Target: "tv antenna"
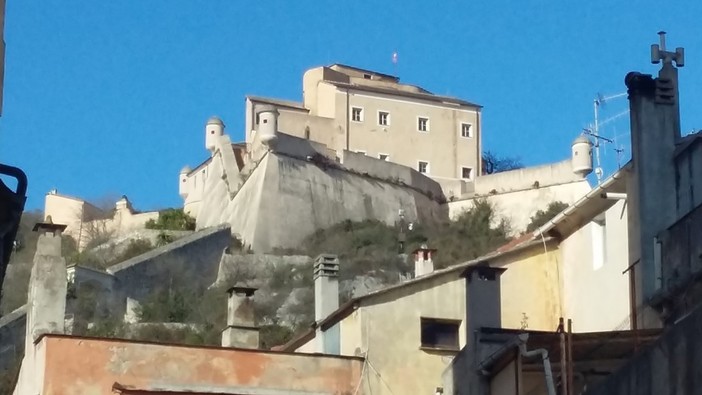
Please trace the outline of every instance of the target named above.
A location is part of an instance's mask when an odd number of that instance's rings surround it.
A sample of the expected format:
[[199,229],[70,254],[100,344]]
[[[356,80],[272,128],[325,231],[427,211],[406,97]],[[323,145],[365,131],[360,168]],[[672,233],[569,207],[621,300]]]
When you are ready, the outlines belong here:
[[594,141],[596,164],[595,172],[597,179],[599,185],[602,182],[603,172],[601,165],[600,148],[600,141],[603,141],[607,143],[614,143],[614,141],[600,135],[600,126],[612,121],[615,119],[628,113],[628,110],[605,120],[600,124],[599,115],[600,107],[605,105],[605,103],[613,99],[614,99],[628,95],[624,92],[608,96],[603,96],[602,94],[598,93],[596,98],[593,100],[594,118],[594,124],[592,128],[587,128],[583,129],[586,134],[593,137],[595,141]]

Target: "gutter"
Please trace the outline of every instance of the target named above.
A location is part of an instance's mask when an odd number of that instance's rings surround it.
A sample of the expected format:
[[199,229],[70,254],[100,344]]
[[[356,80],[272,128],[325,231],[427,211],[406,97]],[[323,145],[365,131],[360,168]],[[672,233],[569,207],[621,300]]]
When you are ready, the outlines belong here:
[[555,216],[545,224],[533,232],[532,234],[534,238],[540,237],[557,226],[557,224],[567,218],[593,198],[602,198],[601,196],[604,190],[616,182],[622,179],[626,176],[626,171],[631,167],[628,163],[597,187],[593,189],[580,199]]

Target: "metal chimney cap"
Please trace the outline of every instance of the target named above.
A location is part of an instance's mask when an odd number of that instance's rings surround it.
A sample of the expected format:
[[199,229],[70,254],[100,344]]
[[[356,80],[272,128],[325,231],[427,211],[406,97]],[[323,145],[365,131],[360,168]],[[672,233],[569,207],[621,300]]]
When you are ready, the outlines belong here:
[[227,289],[227,293],[230,295],[235,294],[243,294],[248,297],[254,295],[255,292],[258,288],[247,285],[242,282],[238,282],[233,286]]

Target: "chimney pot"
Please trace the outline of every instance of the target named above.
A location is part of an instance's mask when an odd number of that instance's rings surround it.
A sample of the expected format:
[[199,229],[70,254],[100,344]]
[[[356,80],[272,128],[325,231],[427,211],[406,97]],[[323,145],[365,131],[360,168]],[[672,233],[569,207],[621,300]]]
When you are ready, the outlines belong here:
[[222,334],[222,347],[258,348],[259,344],[259,329],[256,325],[255,319],[254,302],[253,298],[256,288],[241,284],[237,284],[227,290],[228,295],[227,318],[227,327]]
[[[321,254],[315,259],[314,268],[315,310],[315,322],[319,323],[332,313],[339,308],[339,284],[338,280],[339,262],[338,256],[330,254]],[[335,354],[339,354],[340,348],[339,330],[338,325],[323,331],[318,326],[316,335],[317,351],[322,353]]]

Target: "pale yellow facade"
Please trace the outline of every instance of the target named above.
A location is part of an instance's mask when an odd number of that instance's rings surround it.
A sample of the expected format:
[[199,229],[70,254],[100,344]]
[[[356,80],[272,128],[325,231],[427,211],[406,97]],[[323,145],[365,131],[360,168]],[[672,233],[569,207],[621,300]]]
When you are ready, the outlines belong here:
[[401,83],[394,77],[341,65],[335,65],[328,67],[319,67],[307,71],[303,78],[303,103],[247,96],[246,117],[247,144],[253,141],[257,124],[256,105],[273,104],[279,112],[278,128],[281,132],[323,143],[338,152],[345,150],[360,152],[372,157],[384,159],[416,169],[437,180],[463,179],[470,182],[479,175],[480,163],[480,106],[459,99],[434,95],[421,88]]
[[[440,386],[442,374],[457,352],[422,349],[420,318],[428,318],[459,321],[459,349],[469,344],[466,333],[466,280],[460,276],[462,270],[439,271],[425,278],[377,295],[371,295],[360,300],[357,308],[339,321],[341,355],[364,356],[372,368],[366,374],[368,390],[372,394],[430,393]],[[573,287],[618,287],[613,281],[596,284],[575,279],[569,280],[564,276],[564,256],[568,254],[555,240],[533,241],[528,248],[496,256],[489,260],[490,266],[508,269],[501,275],[501,328],[552,331],[558,326],[560,317],[571,317],[575,322],[587,320],[593,326],[598,327],[592,316],[581,316],[582,306],[573,304],[573,310],[565,303],[565,289]],[[299,352],[315,352],[315,343],[314,338],[295,350]],[[589,262],[573,262],[570,264],[589,266]],[[598,326],[608,326],[609,322],[601,322]]]

